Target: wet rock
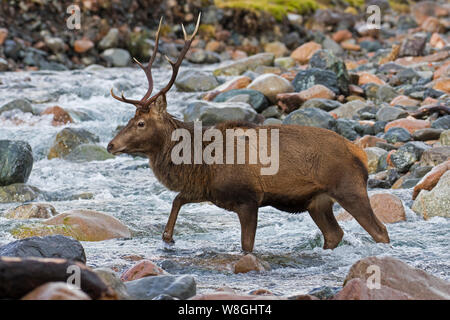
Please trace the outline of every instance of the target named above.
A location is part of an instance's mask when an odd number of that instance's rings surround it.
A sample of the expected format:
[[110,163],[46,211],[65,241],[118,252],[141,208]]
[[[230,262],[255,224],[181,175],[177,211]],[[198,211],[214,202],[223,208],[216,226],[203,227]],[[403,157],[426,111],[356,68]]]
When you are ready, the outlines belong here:
[[430,147],[423,143],[424,142],[415,141],[413,142],[409,142],[401,146],[395,153],[391,155],[390,160],[394,166],[398,169],[399,172],[405,172],[417,161],[421,158],[422,153],[426,150],[430,148]]
[[31,147],[27,142],[23,141],[0,140],[0,186],[6,186],[17,183],[26,183],[30,175],[33,165],[33,157]]
[[318,84],[311,87],[307,89],[302,91],[299,93],[299,97],[304,101],[305,101],[316,98],[325,99],[330,99],[330,100],[335,98],[335,93],[326,87],[322,85]]
[[198,101],[189,104],[183,112],[185,121],[202,121],[203,125],[213,125],[221,122],[242,120],[252,122],[256,122],[258,118],[258,115],[252,107],[248,103],[236,102],[227,103],[229,102],[219,103],[202,101]]
[[[246,102],[252,106],[257,112],[262,112],[269,106],[269,102],[267,98],[259,91],[251,89],[234,89],[221,93],[214,98],[213,102],[227,102],[233,99],[237,96],[243,96],[247,97],[245,101],[239,101],[242,102]],[[235,101],[237,100],[232,100]]]
[[443,131],[442,129],[425,128],[423,129],[418,129],[414,131],[413,135],[413,139],[418,141],[437,140],[439,139]]
[[317,108],[321,109],[325,111],[331,111],[343,105],[339,102],[334,100],[314,98],[307,101],[303,103],[302,108]]
[[60,235],[51,235],[53,236],[37,237],[32,237],[8,243],[7,245],[0,247],[0,256],[19,257],[58,258],[79,261],[85,264],[86,262],[86,257],[83,246],[77,241],[71,238]]
[[235,274],[242,273],[246,273],[252,271],[260,272],[270,270],[270,266],[265,262],[260,260],[255,256],[252,254],[247,254],[238,260],[234,266],[234,272]]
[[385,127],[385,131],[387,132],[390,128],[398,127],[406,129],[411,134],[415,134],[413,133],[417,131],[416,130],[429,128],[431,126],[430,125],[429,121],[416,119],[409,117],[411,118],[408,118],[398,119],[388,123]]
[[49,282],[38,287],[33,290],[20,299],[23,300],[92,300],[89,296],[77,287],[73,285],[63,282]]
[[77,162],[103,161],[114,158],[114,156],[107,152],[106,149],[100,146],[91,144],[83,144],[76,147],[64,158],[67,160]]
[[421,160],[422,165],[426,165],[435,166],[446,161],[450,156],[450,147],[446,146],[447,147],[434,147],[423,152]]
[[38,198],[42,193],[38,188],[25,184],[21,183],[17,183],[2,187],[0,187],[0,203],[24,202],[32,201]]
[[141,300],[150,300],[161,294],[165,294],[180,299],[187,299],[196,295],[196,283],[194,277],[187,275],[180,276],[162,275],[162,276],[146,277],[136,280],[126,282],[127,289],[132,299]]
[[5,112],[15,110],[19,110],[24,113],[29,113],[36,114],[33,110],[31,103],[27,100],[23,99],[17,99],[7,103],[1,107],[0,108],[0,114],[4,113]]
[[387,151],[383,149],[376,147],[369,147],[364,149],[365,152],[367,156],[368,162],[368,170],[369,174],[377,172],[378,170],[380,159],[387,154]]
[[450,130],[446,129],[448,130],[443,131],[440,136],[439,140],[442,146],[450,146]]
[[59,158],[64,158],[74,150],[77,146],[84,144],[94,143],[99,141],[98,137],[91,133],[83,129],[75,128],[65,128],[57,134],[54,142],[48,154],[48,159]]
[[295,124],[305,126],[310,126],[319,127],[327,129],[330,129],[334,127],[336,121],[330,114],[320,109],[316,108],[308,108],[306,109],[302,109],[291,112],[288,116],[284,119],[283,124]]
[[332,300],[411,300],[412,298],[407,294],[398,290],[393,289],[387,286],[381,285],[380,284],[380,288],[374,289],[369,289],[366,282],[360,279],[350,279],[346,284],[342,290],[338,293],[336,295]]
[[20,220],[27,219],[47,219],[57,214],[56,210],[53,206],[49,204],[39,203],[31,203],[25,204],[19,206],[15,208],[10,209],[3,215],[5,218],[12,219]]
[[103,282],[117,294],[118,299],[122,300],[126,300],[130,299],[127,289],[125,285],[119,278],[115,272],[111,269],[107,268],[97,268],[93,270],[103,281]]
[[58,106],[54,106],[52,107],[47,108],[43,111],[42,111],[40,115],[45,115],[52,114],[53,116],[52,125],[55,126],[63,125],[69,123],[73,123],[73,120],[69,113],[62,108]]
[[276,103],[276,95],[280,93],[286,93],[294,91],[292,84],[287,80],[281,77],[274,74],[264,74],[254,79],[250,85],[246,88],[256,90],[260,92],[266,96],[272,103]]
[[334,72],[317,68],[309,68],[311,69],[302,70],[298,72],[292,83],[296,92],[299,92],[307,89],[315,85],[319,84],[323,85],[334,92],[336,94],[340,93],[337,76]]
[[71,260],[51,258],[28,258],[6,257],[0,257],[0,296],[4,299],[19,299],[38,287],[49,282],[61,282],[68,283],[75,270],[79,270],[81,290],[87,294],[92,299],[116,299],[116,294],[89,268],[80,262]]
[[322,47],[321,45],[315,42],[311,41],[306,43],[302,45],[296,49],[291,53],[291,57],[295,60],[300,64],[304,64],[308,63],[311,58],[316,51],[321,49]]
[[358,100],[354,100],[346,103],[339,107],[331,111],[330,113],[334,114],[338,118],[350,118],[350,119],[361,109],[367,106],[364,102]]
[[337,81],[337,85],[339,89],[341,94],[348,95],[349,91],[350,78],[344,61],[338,58],[331,52],[324,50],[319,50],[314,53],[309,62],[309,66],[312,68],[317,68],[331,71],[336,74]]
[[427,173],[418,183],[414,188],[412,199],[414,200],[420,192],[421,190],[425,190],[430,191],[434,188],[444,173],[450,170],[450,160],[448,160],[432,168],[432,170]]
[[114,67],[125,67],[129,65],[131,61],[131,57],[129,52],[126,50],[118,48],[112,48],[105,50],[101,55],[101,57]]
[[335,287],[323,286],[321,287],[315,288],[308,292],[308,296],[309,295],[313,296],[321,300],[327,300],[332,298],[339,292],[340,288],[339,287]]
[[117,47],[117,46],[119,42],[119,30],[115,28],[111,28],[108,32],[101,40],[98,44],[98,48],[102,50],[104,50],[112,48]]
[[385,121],[389,122],[397,119],[406,117],[409,114],[404,110],[399,108],[387,106],[386,107],[382,107],[376,114],[377,120],[381,121]]
[[424,271],[410,266],[400,260],[390,257],[368,257],[360,260],[351,267],[344,283],[348,283],[352,279],[361,279],[367,283],[368,279],[373,273],[367,272],[369,266],[374,265],[380,268],[380,275],[381,285],[404,293],[417,300],[428,300],[443,299],[448,300],[450,296],[450,284],[446,281],[429,274]]
[[263,65],[269,66],[273,65],[274,60],[275,56],[271,53],[260,53],[247,58],[241,59],[235,62],[229,63],[214,70],[213,73],[216,76],[222,75],[227,76],[236,76],[241,74],[248,70],[255,70],[258,66]]
[[216,88],[219,84],[215,76],[209,74],[205,72],[194,72],[190,70],[186,70],[180,73],[175,82],[177,89],[184,91],[191,92],[204,91],[208,91]]
[[445,115],[447,116],[441,117],[439,118],[432,123],[431,127],[435,129],[439,129],[448,130],[450,129],[450,115]]
[[149,260],[142,260],[124,272],[121,277],[121,280],[125,282],[140,279],[145,277],[152,276],[167,275],[168,273]]

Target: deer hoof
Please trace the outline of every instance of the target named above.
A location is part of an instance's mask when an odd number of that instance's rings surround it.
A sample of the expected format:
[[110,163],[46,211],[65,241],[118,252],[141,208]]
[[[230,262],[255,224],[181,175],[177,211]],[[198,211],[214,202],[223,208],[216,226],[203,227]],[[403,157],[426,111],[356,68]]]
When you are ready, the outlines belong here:
[[162,239],[164,242],[165,243],[169,245],[174,245],[175,243],[175,242],[172,237],[165,233],[163,233],[163,235]]

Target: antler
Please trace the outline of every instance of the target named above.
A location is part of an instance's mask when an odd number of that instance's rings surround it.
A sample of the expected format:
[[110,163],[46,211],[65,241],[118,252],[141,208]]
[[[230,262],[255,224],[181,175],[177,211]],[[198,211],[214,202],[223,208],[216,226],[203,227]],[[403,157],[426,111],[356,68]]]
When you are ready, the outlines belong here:
[[158,49],[160,32],[163,18],[161,17],[159,25],[156,36],[156,40],[154,50],[147,66],[148,67],[144,67],[142,63],[135,59],[134,60],[144,71],[146,75],[148,81],[149,87],[144,97],[140,100],[134,100],[128,99],[124,97],[123,92],[120,97],[115,95],[112,88],[111,93],[112,97],[122,102],[123,102],[135,105],[138,108],[147,109],[153,101],[154,102],[157,98],[157,97],[168,92],[173,85],[177,76],[179,68],[184,58],[190,47],[192,42],[198,31],[200,23],[201,17],[201,13],[200,13],[197,21],[195,29],[192,35],[188,37],[184,26],[182,23],[182,28],[184,36],[185,44],[176,62],[172,62],[165,54],[165,57],[171,65],[173,70],[171,78],[168,84],[160,91],[154,96],[150,98],[153,88],[153,80],[151,70],[152,65],[156,57]]
[[137,105],[144,106],[146,100],[150,97],[153,90],[153,80],[151,70],[152,65],[156,57],[158,50],[160,32],[163,18],[162,16],[159,23],[158,31],[157,29],[155,44],[153,52],[148,64],[146,68],[144,65],[137,60],[138,59],[133,58],[136,63],[142,68],[146,75],[148,82],[149,87],[144,97],[140,100],[134,100],[128,99],[124,97],[123,92],[120,97],[115,95],[112,88],[111,91],[111,95],[117,100],[137,106]]
[[153,102],[157,99],[157,97],[168,92],[173,85],[177,76],[179,68],[186,54],[190,48],[192,42],[198,31],[200,23],[201,17],[201,13],[199,13],[195,29],[192,35],[188,37],[184,26],[182,23],[182,28],[184,36],[185,44],[176,62],[171,61],[165,54],[166,60],[171,64],[172,68],[172,75],[170,80],[168,84],[154,96],[145,102],[143,106],[147,107]]

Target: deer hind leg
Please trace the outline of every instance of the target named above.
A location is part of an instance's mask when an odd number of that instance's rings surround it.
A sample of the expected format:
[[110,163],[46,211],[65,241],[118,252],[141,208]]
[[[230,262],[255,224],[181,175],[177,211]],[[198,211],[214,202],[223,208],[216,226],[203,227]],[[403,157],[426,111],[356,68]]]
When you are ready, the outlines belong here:
[[255,204],[245,204],[239,206],[235,211],[238,215],[241,227],[241,247],[244,252],[252,252],[254,247],[254,243],[256,234],[258,213],[258,206]]
[[332,210],[333,202],[331,198],[325,194],[321,194],[313,198],[309,205],[307,209],[311,217],[321,231],[324,237],[324,249],[332,249],[336,248],[342,239],[344,233],[337,222]]
[[365,185],[358,188],[355,184],[354,187],[347,189],[345,193],[334,197],[342,207],[354,217],[357,221],[371,236],[376,242],[387,243],[391,242],[386,228],[382,222],[375,216],[371,207]]

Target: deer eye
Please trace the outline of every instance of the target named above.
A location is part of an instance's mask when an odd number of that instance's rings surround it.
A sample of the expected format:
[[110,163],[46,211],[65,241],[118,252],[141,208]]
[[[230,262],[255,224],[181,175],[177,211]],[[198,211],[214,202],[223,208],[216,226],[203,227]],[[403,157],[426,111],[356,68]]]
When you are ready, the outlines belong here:
[[145,126],[145,122],[143,121],[139,121],[137,125],[139,126],[137,127],[141,127],[141,128]]

